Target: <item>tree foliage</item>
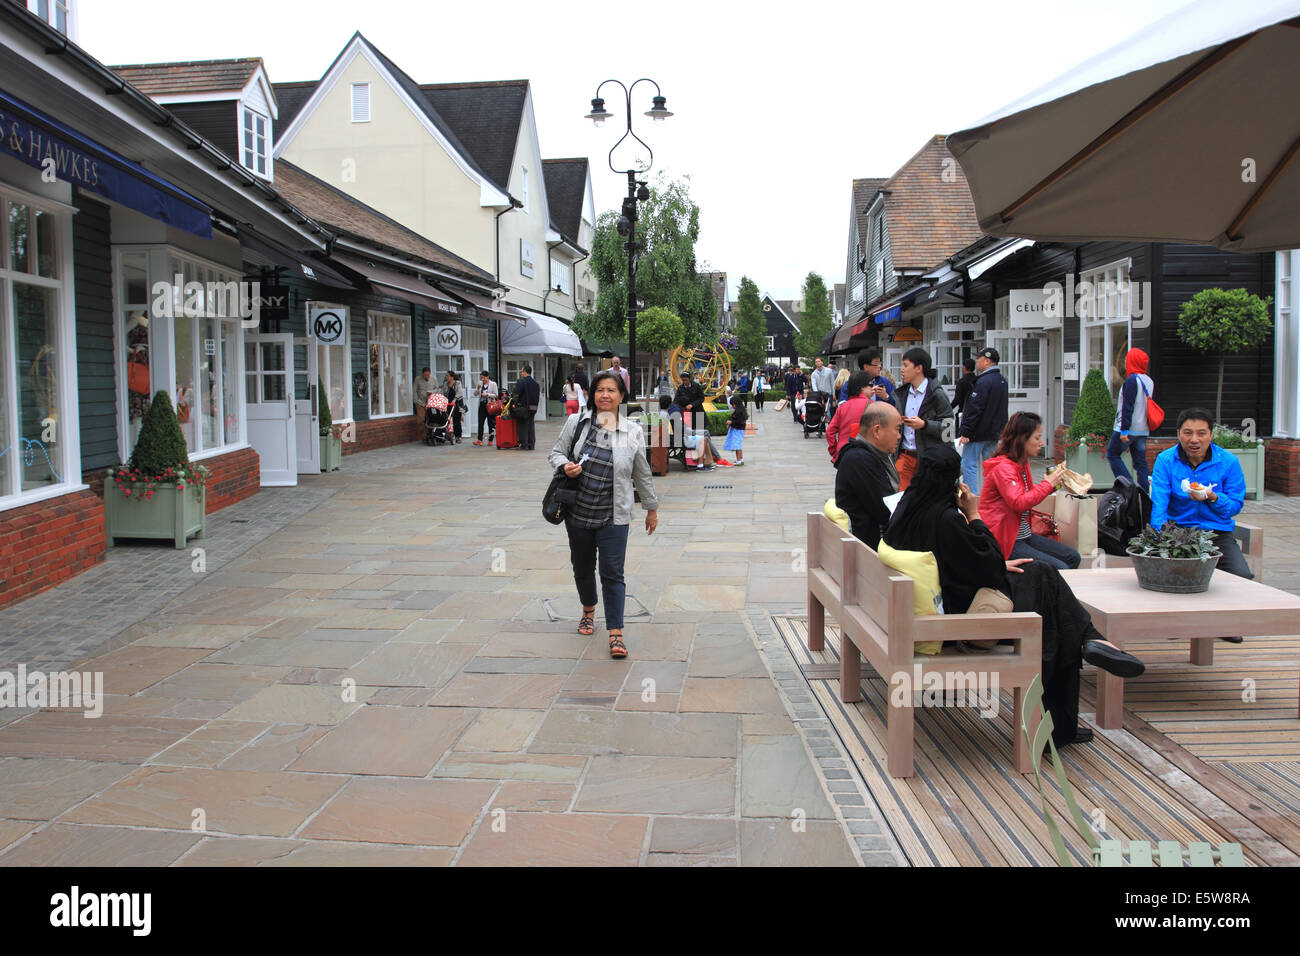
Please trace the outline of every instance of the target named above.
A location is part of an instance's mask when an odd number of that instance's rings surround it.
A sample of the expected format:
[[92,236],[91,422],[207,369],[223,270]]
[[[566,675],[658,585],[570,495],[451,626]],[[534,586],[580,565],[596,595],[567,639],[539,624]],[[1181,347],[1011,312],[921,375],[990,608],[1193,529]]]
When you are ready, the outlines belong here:
[[1088,372],[1083,381],[1067,435],[1068,439],[1079,440],[1090,434],[1109,436],[1113,429],[1116,407],[1101,371],[1094,368]]
[[[635,236],[639,246],[636,274],[636,295],[647,308],[661,307],[678,316],[683,323],[683,342],[716,344],[718,339],[716,303],[708,281],[697,269],[695,246],[700,233],[699,208],[690,198],[687,182],[666,180],[661,174],[649,189],[649,199],[639,204]],[[579,313],[574,320],[573,327],[581,336],[599,341],[617,340],[625,332],[627,309],[627,252],[616,228],[621,212],[611,209],[598,216],[591,256],[591,270],[600,286],[595,313]],[[638,350],[648,347],[641,339],[641,323],[638,319]]]
[[[661,306],[652,306],[640,312],[638,316],[638,349],[643,349],[648,352],[673,350],[684,344],[684,323],[678,315]],[[623,325],[623,337],[627,336],[627,325],[626,320]]]
[[803,310],[799,333],[795,336],[796,350],[801,357],[812,359],[820,354],[821,343],[831,328],[830,306],[826,286],[821,276],[815,272],[810,272],[802,285]]
[[763,366],[766,360],[766,325],[757,286],[748,276],[742,276],[738,300],[738,318],[736,332],[738,343],[733,359],[735,368],[746,369]]
[[148,477],[161,476],[168,468],[179,469],[189,465],[187,446],[167,391],[159,390],[154,396],[150,407],[143,420],[138,438],[129,462],[130,468]]
[[1271,297],[1263,299],[1242,289],[1209,288],[1199,292],[1184,304],[1179,315],[1178,334],[1181,341],[1207,354],[1219,354],[1219,372],[1215,411],[1216,420],[1221,416],[1221,410],[1225,356],[1253,349],[1263,344],[1272,328]]

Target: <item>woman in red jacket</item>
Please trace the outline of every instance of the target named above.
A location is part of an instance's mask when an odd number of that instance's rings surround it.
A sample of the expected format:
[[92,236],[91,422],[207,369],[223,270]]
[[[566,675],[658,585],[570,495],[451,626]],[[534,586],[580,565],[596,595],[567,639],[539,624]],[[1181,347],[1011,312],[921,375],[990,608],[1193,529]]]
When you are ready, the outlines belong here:
[[860,371],[850,375],[847,384],[847,399],[838,405],[826,429],[827,446],[832,462],[838,468],[838,458],[845,445],[853,438],[857,436],[862,416],[866,409],[870,400],[866,391],[870,382],[870,376],[865,372]]
[[1054,475],[1034,485],[1030,476],[1029,459],[1040,455],[1044,446],[1042,420],[1036,413],[1018,412],[1011,416],[1001,435],[995,455],[984,462],[984,483],[980,493],[979,513],[995,536],[1006,559],[1028,558],[1045,563],[1059,570],[1079,568],[1080,556],[1077,551],[1052,539],[1032,533],[1028,513],[1062,484],[1065,469],[1058,469]]

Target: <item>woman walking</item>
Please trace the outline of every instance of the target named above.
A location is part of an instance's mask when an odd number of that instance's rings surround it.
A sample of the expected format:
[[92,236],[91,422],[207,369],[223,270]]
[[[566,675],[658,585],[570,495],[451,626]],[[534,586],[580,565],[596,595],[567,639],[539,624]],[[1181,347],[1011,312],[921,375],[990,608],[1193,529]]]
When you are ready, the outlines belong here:
[[966,614],[979,590],[987,587],[1009,597],[1015,612],[1035,612],[1042,616],[1042,656],[1043,702],[1052,718],[1054,742],[1058,747],[1092,740],[1093,731],[1077,722],[1081,663],[1085,661],[1125,679],[1143,674],[1144,663],[1104,640],[1058,570],[1036,560],[1006,559],[997,539],[981,517],[980,501],[960,479],[962,457],[948,444],[938,444],[923,452],[912,482],[895,509],[882,539],[895,549],[935,553],[944,614]]
[[755,406],[757,412],[762,412],[765,401],[765,392],[767,385],[766,377],[764,373],[756,371],[752,380],[752,384]]
[[658,503],[646,453],[644,435],[640,423],[618,414],[628,392],[621,376],[607,369],[593,377],[586,410],[569,416],[548,458],[553,468],[579,480],[576,500],[565,521],[575,581],[583,609],[577,632],[584,635],[595,634],[594,614],[597,602],[596,569],[598,558],[611,658],[627,658],[627,649],[623,639],[623,615],[626,592],[624,569],[629,527],[634,506],[634,487],[646,512],[645,527],[648,535],[656,530]]
[[1031,532],[1030,511],[1063,484],[1065,469],[1061,468],[1036,485],[1032,484],[1028,459],[1040,455],[1044,446],[1042,420],[1036,413],[1018,412],[1011,416],[1001,435],[995,455],[984,462],[984,481],[979,498],[979,509],[1007,559],[1030,559],[1047,564],[1059,570],[1076,569],[1080,566],[1080,554],[1066,544]]
[[565,406],[566,415],[572,415],[576,414],[580,411],[581,393],[581,389],[574,380],[574,376],[570,374],[563,388],[563,395],[565,402]]
[[[1149,491],[1149,470],[1146,455],[1146,442],[1150,432],[1148,417],[1148,402],[1154,391],[1154,382],[1147,372],[1148,356],[1142,349],[1130,348],[1125,357],[1126,379],[1122,388],[1112,433],[1106,451],[1106,458],[1114,475],[1132,479],[1144,491]],[[1124,450],[1129,451],[1133,465],[1133,475],[1125,467],[1122,457]]]

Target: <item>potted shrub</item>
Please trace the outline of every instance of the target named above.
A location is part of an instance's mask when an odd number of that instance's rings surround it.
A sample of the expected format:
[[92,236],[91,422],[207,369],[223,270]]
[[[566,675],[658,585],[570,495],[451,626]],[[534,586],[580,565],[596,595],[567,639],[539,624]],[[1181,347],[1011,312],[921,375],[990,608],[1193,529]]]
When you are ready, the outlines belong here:
[[1066,438],[1066,463],[1073,471],[1092,474],[1094,487],[1108,488],[1114,483],[1114,477],[1105,457],[1105,450],[1113,429],[1116,407],[1100,370],[1092,369],[1085,376]]
[[1178,526],[1168,521],[1159,532],[1148,524],[1141,535],[1130,539],[1126,553],[1132,558],[1139,585],[1148,590],[1176,593],[1197,593],[1206,591],[1221,554],[1213,540],[1213,532],[1203,528]]
[[1271,298],[1262,299],[1242,289],[1211,288],[1202,290],[1185,303],[1180,311],[1177,334],[1180,340],[1208,355],[1217,354],[1219,358],[1215,413],[1215,420],[1220,421],[1225,359],[1226,355],[1252,350],[1264,344],[1272,328]]
[[105,486],[105,511],[108,546],[113,547],[117,538],[171,539],[179,550],[191,535],[203,538],[206,515],[206,483],[209,477],[208,468],[190,463],[184,438],[167,391],[159,391],[154,395],[129,462],[108,469]]
[[320,446],[320,465],[322,473],[340,470],[342,454],[342,442],[340,437],[334,433],[331,413],[322,380],[318,379],[318,411]]
[[1246,483],[1248,496],[1255,499],[1259,498],[1264,485],[1265,467],[1265,443],[1242,432],[1216,424],[1213,436],[1214,444],[1236,456],[1241,463]]

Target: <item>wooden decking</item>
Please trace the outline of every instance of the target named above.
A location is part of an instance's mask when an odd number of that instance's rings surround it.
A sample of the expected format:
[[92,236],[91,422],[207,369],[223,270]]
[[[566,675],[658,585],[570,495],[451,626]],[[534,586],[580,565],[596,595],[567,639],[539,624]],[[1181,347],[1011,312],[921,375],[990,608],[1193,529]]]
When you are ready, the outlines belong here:
[[[1187,662],[1187,642],[1156,640],[1128,646],[1149,665],[1146,675],[1127,683],[1123,731],[1097,731],[1095,742],[1061,751],[1078,802],[1109,839],[1240,842],[1249,865],[1300,865],[1300,719],[1296,718],[1300,638],[1255,638],[1237,646],[1219,642],[1213,667],[1194,667]],[[825,651],[812,654],[805,647],[806,619],[778,616],[774,622],[835,728],[913,865],[1023,866],[1057,865],[1031,777],[1016,774],[1011,759],[1011,700],[1005,691],[997,716],[986,720],[973,708],[918,709],[916,721],[916,776],[904,779],[890,778],[885,769],[886,682],[864,665],[863,701],[847,705],[838,698],[838,663],[839,633],[828,620]],[[1049,797],[1077,864],[1092,863],[1086,844],[1066,824],[1065,803],[1053,780],[1047,780]],[[1090,723],[1095,702],[1095,671],[1086,666],[1080,711]],[[1246,679],[1254,680],[1254,702],[1242,701]],[[979,671],[980,655],[971,655],[971,671]]]

